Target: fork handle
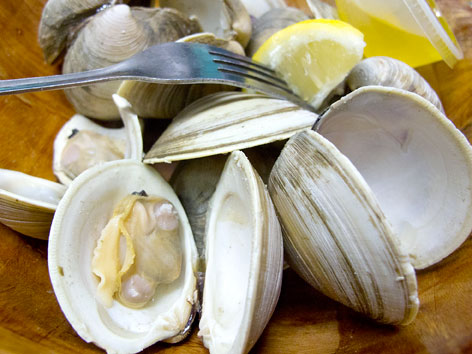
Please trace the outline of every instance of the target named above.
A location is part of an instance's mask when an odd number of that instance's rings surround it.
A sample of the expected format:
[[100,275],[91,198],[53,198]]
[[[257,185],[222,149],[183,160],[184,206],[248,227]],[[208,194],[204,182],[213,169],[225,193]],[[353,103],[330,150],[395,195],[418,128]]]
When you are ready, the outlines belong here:
[[91,70],[89,71],[65,74],[48,76],[27,78],[4,80],[0,80],[0,95],[4,95],[22,93],[46,90],[50,90],[88,85],[93,83],[113,80],[122,79],[125,73],[121,71],[119,66],[115,64],[109,67]]

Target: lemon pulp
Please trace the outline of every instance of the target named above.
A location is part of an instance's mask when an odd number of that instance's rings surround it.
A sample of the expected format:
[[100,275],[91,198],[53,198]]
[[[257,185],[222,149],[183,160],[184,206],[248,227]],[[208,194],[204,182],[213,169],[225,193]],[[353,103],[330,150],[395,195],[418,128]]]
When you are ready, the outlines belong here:
[[352,68],[361,60],[365,44],[362,33],[347,23],[336,20],[307,20],[288,27],[276,33],[265,42],[254,55],[253,59],[266,65],[277,71],[290,86],[294,92],[317,109],[321,106],[323,102],[329,94],[346,76]]

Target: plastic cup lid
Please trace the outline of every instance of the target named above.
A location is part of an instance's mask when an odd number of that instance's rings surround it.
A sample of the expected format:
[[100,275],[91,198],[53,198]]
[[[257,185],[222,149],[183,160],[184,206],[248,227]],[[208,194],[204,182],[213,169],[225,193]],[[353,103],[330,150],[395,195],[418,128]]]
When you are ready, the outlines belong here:
[[435,0],[401,0],[408,9],[429,40],[449,67],[453,67],[457,61],[463,58],[463,53],[451,29],[441,14],[434,1]]

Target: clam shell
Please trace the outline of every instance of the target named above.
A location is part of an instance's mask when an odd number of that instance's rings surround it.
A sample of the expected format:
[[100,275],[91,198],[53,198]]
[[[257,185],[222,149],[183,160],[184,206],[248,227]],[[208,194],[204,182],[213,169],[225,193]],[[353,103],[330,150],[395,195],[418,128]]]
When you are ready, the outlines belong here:
[[377,86],[365,86],[353,92],[331,106],[315,127],[317,131],[332,142],[343,154],[349,158],[370,186],[390,224],[408,253],[415,268],[422,269],[438,262],[450,254],[466,240],[472,229],[472,148],[461,132],[454,127],[453,123],[432,104],[418,95],[402,90]]
[[284,140],[301,130],[312,127],[318,116],[314,113],[304,110],[290,102],[271,98],[261,95],[236,92],[229,92],[210,95],[195,102],[182,111],[172,122],[145,156],[144,163],[150,163],[167,162],[214,155],[265,144],[279,140]]
[[45,59],[48,64],[52,63],[59,57],[66,47],[68,38],[77,26],[87,18],[93,15],[103,6],[113,2],[110,0],[48,0],[44,6],[38,31],[38,40]]
[[284,245],[288,263],[301,277],[315,288],[330,297],[380,322],[395,324],[409,324],[416,315],[419,303],[414,269],[405,254],[370,188],[351,162],[329,141],[313,131],[305,130],[290,138],[276,161],[269,180],[269,191],[277,211],[284,235]]
[[36,238],[48,240],[49,229],[58,203],[67,188],[60,184],[12,170],[0,169],[0,222],[22,234]]
[[[68,51],[64,61],[63,72],[67,73],[84,71],[108,66],[122,61],[152,45],[159,43],[173,41],[185,35],[190,34],[199,27],[191,20],[186,19],[176,11],[171,9],[137,9],[131,8],[126,5],[115,5],[95,15],[80,32]],[[113,102],[112,96],[119,88],[121,81],[111,81],[109,82],[74,88],[65,90],[66,95],[78,113],[82,114],[88,117],[106,120],[113,120],[119,117],[118,111]]]
[[[56,297],[65,316],[80,337],[88,342],[92,342],[109,352],[126,353],[138,352],[160,340],[172,341],[176,338],[181,339],[193,319],[196,300],[196,278],[194,272],[196,265],[197,254],[190,227],[183,209],[177,197],[171,188],[155,170],[135,160],[118,160],[96,166],[84,172],[73,181],[58,206],[51,228],[48,252],[48,269]],[[170,201],[177,210],[180,221],[180,234],[183,252],[182,273],[173,283],[160,285],[153,301],[143,308],[135,309],[125,307],[115,300],[109,309],[97,301],[95,293],[98,282],[91,269],[93,249],[102,229],[108,221],[115,206],[122,198],[133,192],[144,190],[147,194],[162,197]]]
[[110,139],[115,142],[117,146],[122,146],[124,159],[130,159],[141,160],[143,155],[143,142],[140,123],[137,116],[133,111],[130,104],[126,99],[114,94],[113,99],[120,113],[124,126],[121,128],[109,128],[103,127],[95,123],[91,120],[79,114],[74,115],[68,122],[66,122],[56,136],[54,143],[53,168],[54,173],[60,182],[68,186],[76,176],[72,175],[68,168],[63,164],[62,157],[68,141],[77,131],[88,131],[93,132]]
[[347,84],[350,89],[354,90],[360,87],[372,85],[376,85],[403,89],[417,94],[428,100],[444,113],[442,104],[437,94],[425,79],[415,70],[407,64],[399,60],[388,57],[379,56],[368,58],[363,60],[354,67],[346,79]]
[[198,335],[202,337],[205,346],[213,353],[247,353],[258,339],[274,311],[280,293],[283,261],[283,248],[281,232],[274,208],[264,184],[242,152],[236,151],[229,156],[209,206],[206,229],[207,233],[205,256],[207,261],[203,296],[202,313]]

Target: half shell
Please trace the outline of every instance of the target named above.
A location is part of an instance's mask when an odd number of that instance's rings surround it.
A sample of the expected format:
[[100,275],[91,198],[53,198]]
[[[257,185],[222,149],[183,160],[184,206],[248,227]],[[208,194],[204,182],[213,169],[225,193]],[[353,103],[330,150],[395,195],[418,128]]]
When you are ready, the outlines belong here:
[[472,148],[461,132],[454,127],[453,123],[428,101],[417,95],[404,90],[375,86],[366,86],[355,91],[333,104],[316,126],[317,131],[332,142],[356,167],[375,195],[383,212],[408,253],[415,268],[424,268],[436,263],[450,254],[463,243],[472,230]]
[[15,171],[0,169],[0,222],[20,233],[29,236],[41,239],[47,239],[50,227],[57,205],[65,192],[66,187],[57,183]]
[[301,130],[311,127],[318,117],[315,113],[309,112],[290,102],[271,98],[261,95],[236,92],[229,92],[210,95],[195,102],[182,111],[172,122],[145,156],[145,163],[167,162],[207,156],[224,153],[286,139]]
[[137,116],[133,111],[129,103],[123,98],[115,94],[113,98],[118,109],[124,125],[122,128],[106,128],[79,114],[74,115],[61,129],[57,135],[54,142],[53,171],[60,182],[67,185],[80,173],[96,164],[119,159],[130,159],[141,160],[143,155],[143,141],[140,124]]
[[258,339],[274,311],[280,293],[283,261],[283,247],[280,227],[271,201],[264,184],[242,152],[236,151],[229,156],[209,206],[206,230],[207,234],[205,255],[207,260],[199,336],[203,338],[204,345],[213,353],[247,353]]
[[[84,172],[72,182],[58,206],[51,228],[48,252],[48,268],[55,294],[63,312],[71,325],[85,341],[92,342],[109,352],[126,353],[138,352],[160,340],[174,341],[175,338],[182,339],[183,333],[188,331],[194,315],[196,299],[196,279],[194,272],[196,265],[197,254],[190,227],[183,209],[177,197],[171,188],[156,171],[140,162],[132,160],[119,160],[96,166]],[[150,196],[155,196],[169,201],[177,212],[179,223],[179,235],[182,252],[181,272],[177,279],[170,283],[158,285],[155,295],[144,307],[138,308],[127,307],[114,298],[111,307],[104,306],[97,298],[98,278],[92,272],[92,258],[97,241],[111,217],[116,205],[131,193],[143,190]]]

